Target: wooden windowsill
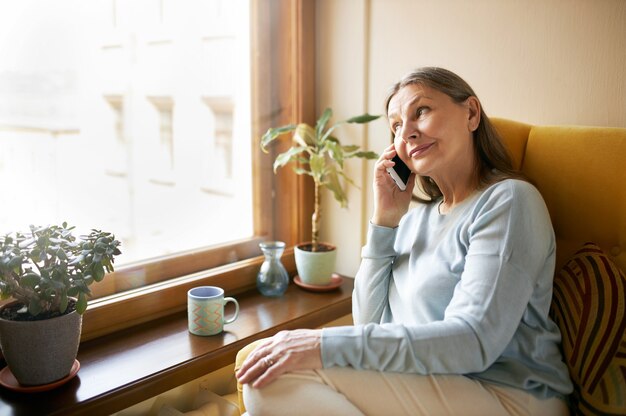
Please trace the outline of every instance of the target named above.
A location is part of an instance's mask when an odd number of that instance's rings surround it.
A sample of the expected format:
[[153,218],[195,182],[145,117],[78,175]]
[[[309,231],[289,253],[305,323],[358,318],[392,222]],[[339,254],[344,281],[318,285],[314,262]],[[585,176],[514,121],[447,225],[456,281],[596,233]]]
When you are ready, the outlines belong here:
[[[181,385],[234,362],[236,354],[241,348],[254,340],[269,336],[283,329],[314,328],[350,313],[353,279],[345,278],[341,287],[336,291],[316,293],[304,291],[291,283],[284,296],[277,298],[262,297],[256,290],[236,295],[240,305],[240,316],[234,323],[226,326],[226,331],[219,335],[208,337],[195,336],[188,332],[186,310],[134,327],[82,343],[77,357],[81,365],[78,375],[65,385],[49,392],[31,393],[18,393],[0,387],[0,415],[106,415],[116,412]],[[226,307],[226,315],[232,313],[231,304]]]

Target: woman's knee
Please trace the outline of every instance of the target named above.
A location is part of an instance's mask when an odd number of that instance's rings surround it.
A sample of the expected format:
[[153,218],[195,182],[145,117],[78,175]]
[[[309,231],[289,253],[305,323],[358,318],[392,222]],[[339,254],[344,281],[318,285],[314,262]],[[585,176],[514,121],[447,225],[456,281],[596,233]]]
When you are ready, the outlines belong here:
[[[235,373],[240,369],[243,364],[250,353],[255,349],[258,344],[265,339],[260,339],[249,344],[242,348],[237,354],[235,364]],[[246,411],[246,408],[243,399],[243,386],[237,381],[237,388],[239,407],[242,414]]]

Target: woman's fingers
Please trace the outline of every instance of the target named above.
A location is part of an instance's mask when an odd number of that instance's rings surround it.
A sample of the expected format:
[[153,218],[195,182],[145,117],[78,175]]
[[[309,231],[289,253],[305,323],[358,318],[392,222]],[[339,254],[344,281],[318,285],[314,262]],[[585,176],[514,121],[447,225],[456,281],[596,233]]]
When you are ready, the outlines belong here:
[[395,145],[393,143],[383,150],[383,154],[382,155],[386,158],[391,159],[396,153]]
[[396,154],[396,150],[393,144],[385,149],[375,164],[375,182],[374,186],[382,185],[383,186],[389,186],[391,182],[389,182],[390,178],[387,172],[387,168],[393,167],[396,163],[391,160]]
[[274,359],[268,356],[266,360],[262,360],[262,365],[263,369],[258,376],[252,382],[252,386],[255,388],[261,388],[268,384],[269,384],[282,374],[289,371],[292,371],[287,363],[279,358]]
[[298,330],[294,331],[283,331],[256,347],[246,359],[235,376],[241,384],[250,384],[257,389],[270,383],[283,373],[296,370],[322,368],[320,344],[321,332],[317,330]]
[[396,155],[396,151],[394,145],[392,144],[383,150],[383,151],[377,162],[377,164],[381,164],[387,166],[393,166],[394,162],[391,159]]
[[238,377],[238,381],[242,384],[252,383],[255,388],[261,386],[272,380],[282,373],[275,371],[281,368],[278,358],[272,358],[271,354],[268,354],[254,363],[241,377]]
[[236,377],[240,383],[245,384],[253,380],[265,371],[262,364],[267,364],[269,361],[263,361],[271,352],[271,346],[272,340],[271,338],[259,344],[248,356],[236,374]]
[[405,191],[401,191],[387,171],[387,168],[393,167],[395,164],[392,159],[397,153],[393,143],[383,151],[375,166],[373,186],[374,196],[374,211],[370,221],[374,224],[393,228],[397,226],[403,215],[407,212],[415,184],[416,175],[413,172],[410,177]]

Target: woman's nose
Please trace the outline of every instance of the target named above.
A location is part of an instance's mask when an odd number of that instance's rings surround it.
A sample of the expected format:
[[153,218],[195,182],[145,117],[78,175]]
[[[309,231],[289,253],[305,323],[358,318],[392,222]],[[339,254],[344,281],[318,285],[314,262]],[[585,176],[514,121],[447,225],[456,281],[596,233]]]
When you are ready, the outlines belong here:
[[419,136],[419,131],[413,123],[404,123],[401,128],[400,135],[402,141],[407,142],[412,139],[417,139]]

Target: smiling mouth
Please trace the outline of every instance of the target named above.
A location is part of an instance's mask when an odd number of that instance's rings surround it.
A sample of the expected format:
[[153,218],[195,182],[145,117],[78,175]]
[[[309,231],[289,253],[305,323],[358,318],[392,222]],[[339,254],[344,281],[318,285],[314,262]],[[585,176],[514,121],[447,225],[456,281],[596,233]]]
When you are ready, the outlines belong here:
[[409,157],[413,157],[418,156],[425,152],[429,149],[435,144],[433,143],[428,143],[416,147],[409,152]]

